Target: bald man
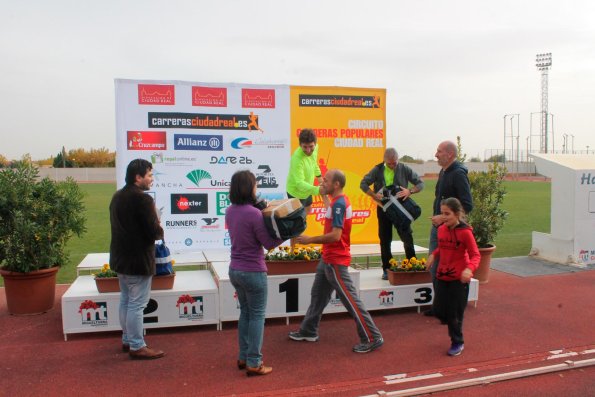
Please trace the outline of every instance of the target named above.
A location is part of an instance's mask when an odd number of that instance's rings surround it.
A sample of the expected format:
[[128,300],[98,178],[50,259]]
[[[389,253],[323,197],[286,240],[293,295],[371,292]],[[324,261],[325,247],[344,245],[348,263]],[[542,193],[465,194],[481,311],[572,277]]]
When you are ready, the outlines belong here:
[[[466,214],[469,214],[473,208],[473,204],[468,176],[468,170],[461,162],[457,161],[457,147],[455,143],[451,141],[444,141],[439,144],[435,156],[441,168],[435,190],[435,197],[433,205],[433,215],[431,219],[432,226],[430,235],[429,248],[430,253],[436,249],[438,244],[437,235],[437,229],[443,222],[440,209],[440,204],[441,200],[451,197],[457,198],[461,203]],[[433,282],[435,281],[437,263],[434,263],[430,270]],[[423,313],[428,316],[433,316],[435,312],[431,309]]]

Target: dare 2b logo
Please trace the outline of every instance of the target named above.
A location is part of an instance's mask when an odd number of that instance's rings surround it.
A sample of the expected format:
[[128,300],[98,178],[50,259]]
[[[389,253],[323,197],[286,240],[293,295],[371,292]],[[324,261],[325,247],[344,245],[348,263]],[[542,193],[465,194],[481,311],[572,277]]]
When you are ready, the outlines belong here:
[[203,296],[191,296],[186,294],[180,296],[177,301],[176,306],[178,309],[178,314],[179,318],[184,318],[190,320],[199,320],[203,319],[204,315]]
[[81,325],[100,326],[105,326],[108,324],[107,303],[105,302],[95,302],[91,300],[86,300],[81,303],[78,313],[79,312],[81,316]]

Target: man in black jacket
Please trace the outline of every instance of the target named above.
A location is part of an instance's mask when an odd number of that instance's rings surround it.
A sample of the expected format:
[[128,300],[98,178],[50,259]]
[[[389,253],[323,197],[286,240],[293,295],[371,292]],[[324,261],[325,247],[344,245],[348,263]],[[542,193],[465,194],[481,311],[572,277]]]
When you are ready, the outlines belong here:
[[153,182],[152,164],[144,159],[135,159],[128,165],[126,173],[126,185],[114,194],[110,206],[111,239],[110,250],[110,266],[118,275],[121,292],[120,296],[119,319],[123,331],[122,342],[122,350],[129,353],[131,359],[156,359],[164,356],[164,352],[147,347],[143,337],[143,311],[149,302],[152,277],[156,273],[155,256],[155,240],[163,238],[163,230],[160,224],[153,198],[145,193],[151,186]]
[[[430,255],[438,246],[437,229],[443,222],[440,207],[440,202],[444,199],[451,197],[457,198],[461,203],[466,214],[469,214],[473,208],[473,204],[467,168],[457,160],[457,147],[455,143],[451,141],[444,141],[438,145],[435,155],[438,163],[441,167],[438,180],[435,189],[435,199],[433,205],[433,215],[431,219],[432,226],[430,235],[429,248]],[[435,281],[436,271],[439,264],[435,263],[430,269],[433,282]],[[429,316],[434,315],[433,310],[431,309],[423,313]]]
[[[424,183],[418,175],[411,168],[404,164],[398,162],[398,152],[393,148],[386,148],[384,155],[384,162],[376,165],[362,180],[360,184],[360,189],[369,196],[380,206],[377,210],[378,226],[378,234],[380,242],[381,256],[383,272],[382,279],[388,279],[387,270],[390,266],[389,262],[392,257],[391,246],[393,224],[382,209],[382,195],[381,191],[384,187],[393,185],[402,189],[396,194],[396,198],[408,199],[411,195],[420,191],[424,188]],[[397,228],[397,232],[404,246],[406,257],[409,259],[416,255],[414,247],[413,234],[411,226],[401,229]],[[414,186],[408,187],[410,182]],[[369,188],[373,183],[373,190]]]

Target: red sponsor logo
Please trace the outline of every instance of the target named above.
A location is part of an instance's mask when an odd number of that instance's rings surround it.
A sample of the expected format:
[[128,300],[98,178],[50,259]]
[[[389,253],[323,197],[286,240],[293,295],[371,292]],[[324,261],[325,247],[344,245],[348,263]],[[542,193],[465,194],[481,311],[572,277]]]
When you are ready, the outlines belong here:
[[166,139],[166,131],[127,131],[127,150],[167,150]]
[[206,87],[192,86],[192,106],[219,107],[227,107],[227,88],[211,87]]
[[138,103],[146,105],[175,105],[175,85],[156,85],[138,84]]
[[188,198],[183,196],[182,196],[177,200],[176,204],[179,210],[181,211],[185,211],[189,209],[190,208],[190,204]]
[[242,89],[242,108],[275,108],[275,89]]

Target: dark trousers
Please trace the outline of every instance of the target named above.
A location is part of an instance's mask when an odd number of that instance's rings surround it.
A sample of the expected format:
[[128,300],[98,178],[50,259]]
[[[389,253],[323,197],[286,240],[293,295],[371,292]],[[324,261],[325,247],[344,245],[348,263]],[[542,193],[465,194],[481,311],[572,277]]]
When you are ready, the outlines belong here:
[[[393,233],[393,225],[389,218],[384,213],[381,208],[378,208],[377,214],[378,220],[378,234],[380,242],[381,257],[383,270],[390,268],[389,260],[392,258],[391,245]],[[411,227],[409,225],[406,229],[402,230],[397,229],[398,235],[404,246],[405,254],[408,260],[409,259],[416,256],[414,247],[413,234]]]
[[333,291],[337,291],[337,295],[348,312],[354,318],[361,343],[373,342],[382,338],[381,334],[357,293],[357,290],[349,274],[348,266],[327,264],[321,259],[318,265],[311,291],[311,301],[300,327],[300,331],[308,335],[318,335],[319,327],[323,311],[329,302]]
[[467,305],[469,290],[469,283],[463,283],[457,280],[453,281],[447,281],[436,279],[434,284],[435,286],[435,296],[433,306],[434,313],[440,320],[447,323],[449,335],[452,343],[464,343],[463,332],[463,322],[464,312]]

